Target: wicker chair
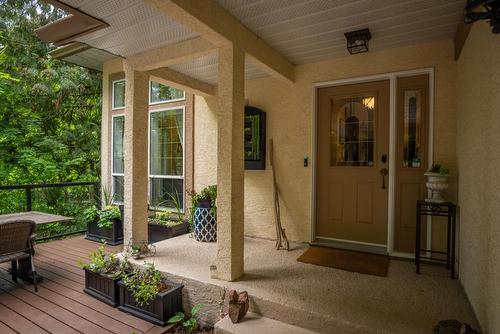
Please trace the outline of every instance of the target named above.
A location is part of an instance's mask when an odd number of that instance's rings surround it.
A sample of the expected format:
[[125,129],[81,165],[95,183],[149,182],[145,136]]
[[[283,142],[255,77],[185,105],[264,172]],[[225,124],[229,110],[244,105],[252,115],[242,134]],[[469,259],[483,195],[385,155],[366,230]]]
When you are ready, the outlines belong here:
[[17,282],[17,260],[29,258],[31,263],[31,267],[33,278],[35,292],[38,292],[36,271],[34,265],[33,259],[34,249],[34,241],[36,225],[35,222],[27,220],[12,220],[14,221],[0,222],[0,263],[11,261],[12,265],[11,272],[13,281]]

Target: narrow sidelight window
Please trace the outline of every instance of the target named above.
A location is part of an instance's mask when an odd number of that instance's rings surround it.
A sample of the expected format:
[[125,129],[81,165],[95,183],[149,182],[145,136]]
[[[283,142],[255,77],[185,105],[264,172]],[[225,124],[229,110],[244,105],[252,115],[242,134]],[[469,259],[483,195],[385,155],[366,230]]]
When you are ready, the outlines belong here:
[[172,197],[176,198],[181,208],[183,208],[184,204],[184,107],[177,107],[175,108],[150,112],[150,123],[149,182],[149,204],[158,208],[175,208]]
[[113,81],[112,90],[112,109],[114,110],[118,109],[121,109],[125,107],[125,81],[126,80],[122,79],[121,80]]
[[421,167],[421,99],[421,90],[406,90],[404,93],[404,118],[403,141],[404,154],[403,167],[412,167],[417,168]]
[[113,116],[112,121],[112,187],[113,201],[117,203],[123,203],[124,193],[124,154],[123,150],[124,132],[124,123],[125,117],[122,115],[118,116]]

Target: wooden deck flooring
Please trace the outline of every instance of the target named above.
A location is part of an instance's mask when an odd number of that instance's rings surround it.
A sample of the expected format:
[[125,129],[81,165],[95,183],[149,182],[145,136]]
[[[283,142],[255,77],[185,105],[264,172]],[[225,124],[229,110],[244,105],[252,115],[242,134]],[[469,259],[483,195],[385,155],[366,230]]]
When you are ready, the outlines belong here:
[[[37,271],[44,277],[44,281],[39,284],[39,292],[35,293],[32,285],[24,285],[20,279],[17,285],[12,280],[8,271],[9,265],[3,264],[0,268],[0,334],[21,333],[33,334],[40,333],[86,333],[90,334],[107,333],[143,333],[152,334],[163,333],[166,328],[156,326],[152,324],[122,312],[83,293],[84,283],[84,271],[78,267],[78,259],[88,261],[89,252],[97,248],[100,244],[86,240],[82,236],[69,239],[61,240],[36,245],[35,263]],[[107,246],[109,251],[121,251],[121,246]]]

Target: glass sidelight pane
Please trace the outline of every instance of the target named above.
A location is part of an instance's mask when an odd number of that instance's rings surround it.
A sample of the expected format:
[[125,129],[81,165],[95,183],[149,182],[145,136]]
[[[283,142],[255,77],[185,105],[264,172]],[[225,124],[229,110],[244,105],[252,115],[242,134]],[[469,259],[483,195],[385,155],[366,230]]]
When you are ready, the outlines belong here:
[[124,173],[124,154],[123,150],[124,134],[124,122],[125,116],[117,116],[113,118],[113,150],[112,148],[113,154],[113,168],[112,172],[122,174]]
[[403,143],[404,154],[403,167],[412,168],[417,168],[421,167],[421,151],[420,153],[421,144],[421,90],[408,90],[404,92],[404,120]]
[[330,127],[330,162],[331,166],[374,166],[374,149],[375,141],[374,137],[376,98],[373,96],[361,96],[338,99],[334,101],[331,114]]

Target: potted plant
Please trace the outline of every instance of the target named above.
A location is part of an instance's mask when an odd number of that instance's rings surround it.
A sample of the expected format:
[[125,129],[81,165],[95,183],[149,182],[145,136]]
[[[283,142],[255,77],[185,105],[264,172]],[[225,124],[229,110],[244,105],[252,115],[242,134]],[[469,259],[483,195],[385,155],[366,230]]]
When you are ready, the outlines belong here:
[[146,269],[141,271],[138,267],[129,275],[124,277],[118,282],[120,298],[118,309],[158,325],[165,326],[170,318],[182,309],[182,291],[183,285],[169,281],[163,279],[160,273],[152,263],[145,263]]
[[169,205],[173,206],[173,210],[167,211],[160,211],[159,208],[155,210],[153,215],[148,220],[148,238],[149,242],[156,242],[181,235],[189,232],[189,221],[184,219],[183,218],[181,203],[178,194],[175,196],[171,194],[167,194],[170,198]]
[[203,242],[215,242],[217,239],[216,204],[217,192],[217,185],[212,185],[205,188],[199,193],[192,193],[191,219],[195,240]]
[[436,163],[431,166],[431,168],[423,175],[427,176],[427,180],[426,184],[427,188],[431,191],[431,197],[424,200],[432,203],[442,203],[446,201],[442,196],[441,192],[448,188],[447,178],[449,177],[449,170],[437,163]]
[[118,305],[119,301],[119,291],[118,282],[123,276],[128,274],[131,270],[129,261],[125,258],[121,260],[113,253],[106,253],[104,244],[96,250],[90,253],[90,263],[84,263],[80,262],[80,266],[85,270],[85,285],[84,292],[114,307]]
[[105,242],[110,245],[117,245],[123,243],[123,234],[122,211],[118,205],[108,205],[100,210],[94,206],[85,210],[83,214],[87,227],[86,239],[99,242]]

